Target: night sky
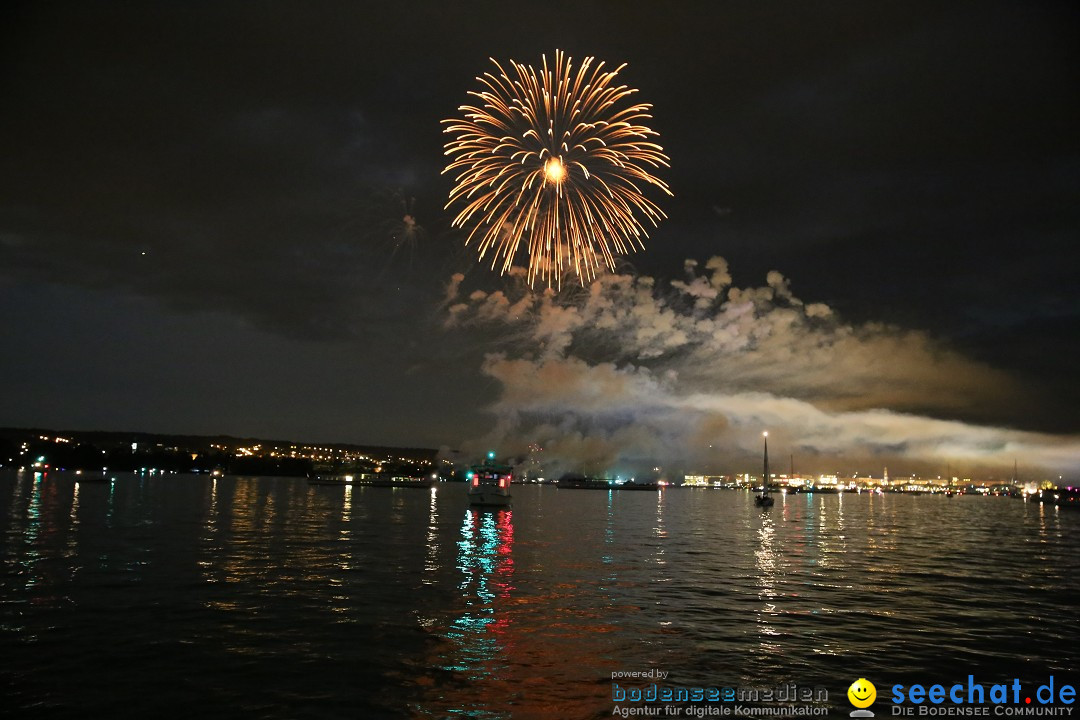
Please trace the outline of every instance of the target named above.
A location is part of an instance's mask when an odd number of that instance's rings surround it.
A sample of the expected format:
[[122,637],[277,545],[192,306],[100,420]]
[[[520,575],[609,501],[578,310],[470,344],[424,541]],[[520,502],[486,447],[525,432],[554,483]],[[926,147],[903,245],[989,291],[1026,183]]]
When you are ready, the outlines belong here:
[[[554,49],[628,65],[619,80],[640,89],[673,167],[663,175],[676,196],[660,201],[669,216],[627,266],[662,282],[683,277],[684,259],[726,258],[735,287],[765,287],[768,271],[779,270],[802,301],[827,305],[847,323],[916,332],[933,346],[925,355],[950,354],[989,378],[953,403],[909,400],[865,404],[934,417],[1066,436],[1080,434],[1080,286],[1077,238],[1080,215],[1080,11],[1074,2],[911,3],[693,2],[520,3],[104,3],[29,3],[2,11],[0,95],[0,310],[3,314],[0,425],[217,434],[423,446],[457,445],[489,432],[494,420],[485,408],[514,395],[483,355],[500,347],[490,329],[446,328],[446,287],[459,271],[470,286],[490,293],[509,284],[478,264],[443,208],[452,181],[444,175],[442,119],[454,116],[492,57],[534,63]],[[864,406],[818,402],[821,395],[757,381],[753,389],[843,410]],[[406,213],[419,228],[402,238]],[[863,363],[891,363],[885,354]]]

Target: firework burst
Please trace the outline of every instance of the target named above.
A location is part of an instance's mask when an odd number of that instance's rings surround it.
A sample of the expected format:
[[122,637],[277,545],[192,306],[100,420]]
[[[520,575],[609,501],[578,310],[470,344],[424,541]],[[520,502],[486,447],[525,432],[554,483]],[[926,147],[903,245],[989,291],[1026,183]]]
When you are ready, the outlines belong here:
[[641,123],[649,119],[651,105],[628,100],[637,90],[614,83],[625,64],[609,71],[589,56],[577,69],[563,52],[556,51],[553,67],[543,56],[540,71],[511,60],[509,73],[492,58],[497,71],[476,78],[484,88],[468,93],[480,102],[460,107],[464,118],[444,120],[446,133],[454,135],[444,153],[452,159],[444,171],[458,173],[446,207],[461,206],[452,225],[471,229],[465,244],[477,240],[480,257],[493,253],[492,268],[510,269],[523,244],[528,256],[528,282],[560,283],[563,272],[572,272],[585,284],[603,267],[614,269],[614,254],[625,254],[642,246],[647,233],[639,217],[656,225],[666,214],[642,192],[651,185],[671,196],[669,187],[652,173],[669,162],[661,147],[651,140],[658,134]]

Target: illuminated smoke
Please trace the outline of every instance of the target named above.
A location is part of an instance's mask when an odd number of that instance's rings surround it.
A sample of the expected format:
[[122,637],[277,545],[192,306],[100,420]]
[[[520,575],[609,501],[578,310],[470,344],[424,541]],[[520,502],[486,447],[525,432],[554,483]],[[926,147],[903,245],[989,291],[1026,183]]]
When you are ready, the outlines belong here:
[[889,460],[920,469],[944,468],[946,462],[968,466],[1011,468],[1013,461],[1059,470],[1080,467],[1080,440],[945,420],[985,404],[1016,402],[1021,393],[1007,376],[949,350],[922,333],[876,323],[855,325],[843,322],[828,306],[801,302],[780,273],[770,272],[764,287],[735,288],[725,260],[715,256],[702,267],[688,260],[684,279],[661,286],[652,278],[607,274],[585,289],[532,292],[523,281],[501,291],[464,291],[462,275],[455,276],[447,289],[447,324],[451,329],[492,333],[496,350],[485,357],[482,371],[501,385],[501,395],[491,408],[497,424],[485,443],[523,454],[532,442],[544,446],[544,457],[562,469],[596,472],[657,466],[703,471],[729,470],[759,453],[760,432],[767,428],[779,452],[792,451],[806,470],[877,470]]

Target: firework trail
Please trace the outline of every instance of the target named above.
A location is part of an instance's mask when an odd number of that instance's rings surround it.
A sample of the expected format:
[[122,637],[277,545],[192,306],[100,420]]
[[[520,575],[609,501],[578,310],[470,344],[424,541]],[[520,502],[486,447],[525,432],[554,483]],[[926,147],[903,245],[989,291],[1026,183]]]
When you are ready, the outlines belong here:
[[629,102],[636,90],[614,82],[625,64],[608,72],[590,56],[578,67],[561,51],[556,51],[553,67],[543,56],[540,71],[511,60],[509,74],[492,58],[497,71],[476,78],[484,88],[470,93],[479,102],[459,107],[465,117],[446,120],[444,132],[454,135],[444,153],[452,159],[444,171],[458,173],[446,207],[461,205],[452,225],[472,228],[465,244],[477,239],[480,258],[492,251],[492,268],[510,269],[523,242],[529,258],[528,281],[560,284],[563,272],[573,272],[583,284],[593,279],[601,268],[614,269],[614,254],[625,254],[642,246],[647,233],[638,216],[656,225],[666,214],[642,193],[650,185],[671,196],[668,185],[651,173],[670,164],[660,145],[650,140],[658,134],[640,123],[650,118],[650,104]]

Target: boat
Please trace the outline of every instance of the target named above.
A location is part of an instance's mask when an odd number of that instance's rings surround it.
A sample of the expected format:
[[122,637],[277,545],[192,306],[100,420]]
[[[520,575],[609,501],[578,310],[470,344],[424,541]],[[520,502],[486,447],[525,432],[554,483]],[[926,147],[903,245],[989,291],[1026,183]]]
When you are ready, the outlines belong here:
[[470,504],[480,506],[507,506],[511,504],[511,496],[510,487],[512,479],[512,467],[505,465],[499,465],[494,462],[494,452],[489,452],[486,463],[472,466],[467,474],[467,492]]
[[634,480],[630,480],[620,484],[614,485],[615,489],[637,491],[658,491],[665,486],[659,481],[649,481],[641,482]]
[[415,477],[390,477],[386,478],[366,478],[355,481],[355,485],[373,487],[407,488],[418,489],[429,489],[437,485],[437,479],[433,478]]
[[568,474],[557,480],[556,486],[560,489],[578,489],[611,490],[615,487],[608,479],[600,478],[592,478],[580,475]]
[[668,483],[661,481],[638,481],[633,479],[620,482],[605,478],[596,478],[568,473],[558,480],[555,484],[560,489],[618,490],[639,491],[659,491]]
[[770,477],[769,472],[767,441],[767,431],[763,433],[764,443],[764,474],[761,492],[754,497],[755,506],[765,508],[773,506],[775,502],[769,491],[769,481]]
[[437,485],[437,479],[424,477],[384,476],[365,474],[361,474],[357,476],[345,474],[334,474],[310,474],[307,479],[308,485],[335,486],[345,486],[349,485],[375,487],[429,489]]
[[309,473],[307,477],[307,481],[309,485],[344,486],[352,484],[354,479],[352,475],[347,475],[328,473]]

